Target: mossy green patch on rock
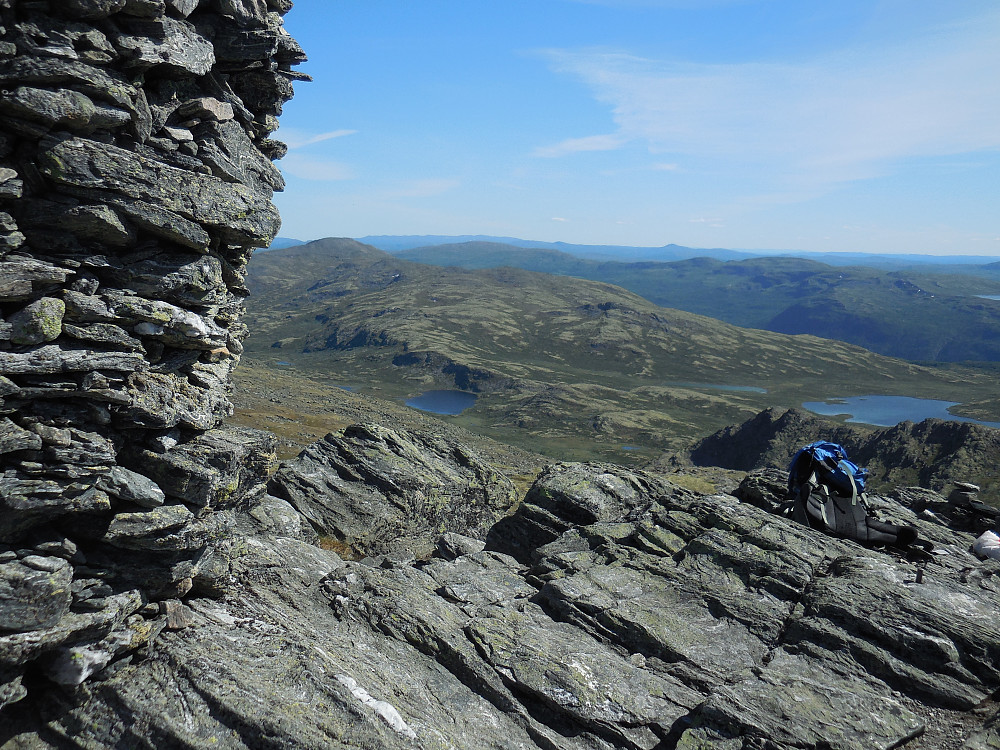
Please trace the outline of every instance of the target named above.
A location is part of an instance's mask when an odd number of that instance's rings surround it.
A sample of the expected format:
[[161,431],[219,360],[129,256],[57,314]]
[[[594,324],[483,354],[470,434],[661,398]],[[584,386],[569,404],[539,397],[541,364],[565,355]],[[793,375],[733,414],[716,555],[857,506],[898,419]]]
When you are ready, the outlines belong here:
[[62,330],[62,323],[66,310],[65,303],[60,299],[49,297],[44,297],[28,305],[13,315],[10,320],[12,327],[10,337],[11,343],[17,345],[33,345],[53,341],[59,336]]

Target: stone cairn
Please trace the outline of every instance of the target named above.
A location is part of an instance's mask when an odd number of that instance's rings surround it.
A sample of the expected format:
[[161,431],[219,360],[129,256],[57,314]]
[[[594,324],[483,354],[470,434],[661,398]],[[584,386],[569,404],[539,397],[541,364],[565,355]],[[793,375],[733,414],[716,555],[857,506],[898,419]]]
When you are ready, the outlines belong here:
[[0,708],[25,698],[31,685],[49,680],[72,688],[151,641],[161,628],[183,626],[188,593],[221,595],[229,568],[212,546],[231,531],[237,506],[260,492],[275,449],[268,434],[217,427],[233,410],[227,398],[229,376],[241,352],[245,266],[253,249],[269,244],[280,224],[271,196],[284,185],[272,161],[283,156],[285,145],[269,138],[294,80],[308,77],[291,70],[305,55],[281,25],[290,0],[0,0],[0,673]]

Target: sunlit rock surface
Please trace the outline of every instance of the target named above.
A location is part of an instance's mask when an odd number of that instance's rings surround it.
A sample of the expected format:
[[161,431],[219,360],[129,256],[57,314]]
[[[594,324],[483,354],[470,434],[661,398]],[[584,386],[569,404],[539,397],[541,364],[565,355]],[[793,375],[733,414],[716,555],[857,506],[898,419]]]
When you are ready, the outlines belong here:
[[511,510],[518,498],[512,482],[471,450],[451,440],[371,424],[350,426],[342,435],[329,435],[303,451],[297,459],[283,463],[267,486],[272,494],[288,500],[318,529],[344,546],[364,555],[404,551],[421,555],[432,552],[435,538],[444,531],[483,537],[492,525]]

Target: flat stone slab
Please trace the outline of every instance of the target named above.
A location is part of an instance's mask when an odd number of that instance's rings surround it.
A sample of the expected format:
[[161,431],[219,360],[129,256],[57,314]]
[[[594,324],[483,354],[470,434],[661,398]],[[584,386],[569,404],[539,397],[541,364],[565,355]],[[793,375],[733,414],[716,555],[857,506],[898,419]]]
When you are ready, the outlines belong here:
[[59,185],[77,189],[82,196],[97,200],[106,192],[159,206],[214,231],[233,244],[267,245],[276,234],[280,223],[277,211],[269,199],[238,183],[227,183],[215,177],[173,167],[112,145],[77,137],[47,142],[39,158],[40,172]]

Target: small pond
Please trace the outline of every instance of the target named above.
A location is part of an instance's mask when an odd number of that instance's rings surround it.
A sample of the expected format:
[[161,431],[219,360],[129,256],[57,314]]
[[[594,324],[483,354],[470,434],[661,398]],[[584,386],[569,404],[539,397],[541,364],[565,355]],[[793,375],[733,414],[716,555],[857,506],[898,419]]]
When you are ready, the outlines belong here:
[[691,382],[671,382],[666,385],[691,388],[702,388],[736,392],[768,393],[766,389],[761,387],[738,385],[715,384]]
[[477,394],[455,390],[431,390],[405,401],[405,404],[422,411],[446,415],[457,415],[476,404]]
[[1000,427],[1000,422],[987,422],[954,415],[948,412],[949,408],[958,405],[958,402],[898,396],[869,395],[844,398],[832,398],[825,401],[803,402],[802,407],[817,414],[826,415],[850,414],[849,422],[867,424],[878,426],[893,426],[903,421],[917,422],[930,418],[976,423],[994,427]]

